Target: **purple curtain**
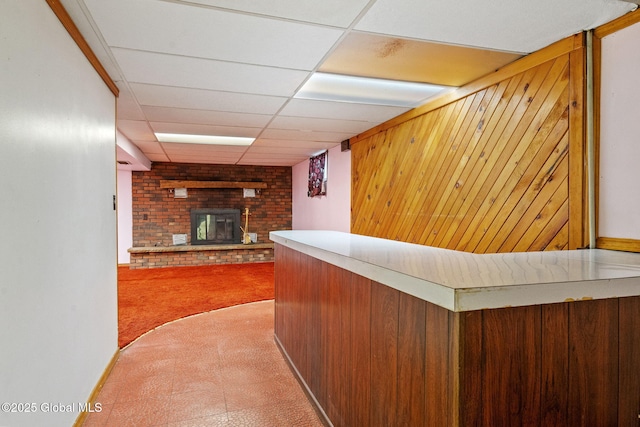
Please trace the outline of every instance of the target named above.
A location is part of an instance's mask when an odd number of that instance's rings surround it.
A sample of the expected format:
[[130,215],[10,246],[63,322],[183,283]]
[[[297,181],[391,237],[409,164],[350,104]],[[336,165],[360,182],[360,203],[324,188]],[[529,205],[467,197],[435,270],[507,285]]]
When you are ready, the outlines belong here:
[[326,173],[327,151],[311,158],[310,157],[309,166],[308,197],[312,197],[322,195],[326,195]]

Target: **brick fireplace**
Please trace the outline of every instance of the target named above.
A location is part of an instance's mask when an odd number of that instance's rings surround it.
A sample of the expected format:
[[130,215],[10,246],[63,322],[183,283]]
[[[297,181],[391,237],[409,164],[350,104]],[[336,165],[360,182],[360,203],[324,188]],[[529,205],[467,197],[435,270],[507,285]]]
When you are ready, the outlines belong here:
[[[130,251],[130,268],[144,268],[221,263],[238,263],[273,261],[273,246],[268,237],[270,230],[291,229],[291,167],[286,167],[154,163],[149,172],[132,172],[133,213],[133,246]],[[228,242],[208,242],[195,245],[191,221],[192,212],[231,210],[243,213],[249,208],[249,232],[256,234],[256,243],[245,245]],[[173,183],[186,181],[200,183],[256,183],[255,197],[246,197],[243,188],[187,188],[187,198],[177,197],[173,188],[166,188]],[[187,235],[186,245],[174,246],[174,235]],[[244,216],[240,220],[244,225]]]

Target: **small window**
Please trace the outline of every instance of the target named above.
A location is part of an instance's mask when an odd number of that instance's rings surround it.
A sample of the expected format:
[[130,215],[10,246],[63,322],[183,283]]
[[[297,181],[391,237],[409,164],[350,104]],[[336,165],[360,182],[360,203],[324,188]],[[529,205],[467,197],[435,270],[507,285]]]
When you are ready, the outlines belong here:
[[308,197],[312,197],[326,195],[327,173],[327,152],[325,152],[310,158],[309,165]]

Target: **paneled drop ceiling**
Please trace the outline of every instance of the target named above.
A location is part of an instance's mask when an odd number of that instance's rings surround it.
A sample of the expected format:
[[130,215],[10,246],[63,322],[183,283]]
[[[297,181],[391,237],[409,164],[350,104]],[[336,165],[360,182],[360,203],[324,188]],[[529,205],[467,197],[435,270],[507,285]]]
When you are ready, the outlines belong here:
[[[116,127],[153,162],[214,163],[248,165],[292,165],[413,108],[386,105],[325,101],[294,98],[299,89],[315,72],[323,72],[456,86],[463,85],[521,57],[568,36],[604,24],[636,8],[634,4],[617,0],[489,0],[482,2],[471,0],[446,1],[442,0],[191,0],[60,0],[120,90]],[[257,138],[247,147],[158,142],[153,132],[225,135]]]

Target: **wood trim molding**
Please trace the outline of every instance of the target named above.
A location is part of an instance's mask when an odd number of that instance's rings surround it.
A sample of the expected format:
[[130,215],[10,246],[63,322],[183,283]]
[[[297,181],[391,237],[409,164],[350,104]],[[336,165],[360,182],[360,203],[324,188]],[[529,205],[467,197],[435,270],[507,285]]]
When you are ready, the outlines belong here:
[[602,39],[594,35],[593,42],[593,130],[594,172],[595,180],[594,187],[595,209],[595,227],[596,241],[599,233],[599,213],[600,187],[598,178],[600,175],[600,126],[601,85],[602,67]]
[[85,56],[104,82],[117,98],[119,94],[119,90],[115,83],[111,78],[97,57],[80,32],[64,7],[59,0],[46,0],[48,4],[59,20]]
[[569,119],[569,216],[569,229],[568,250],[582,248],[588,244],[588,228],[587,183],[588,179],[587,175],[586,118],[586,95],[585,91],[586,85],[585,79],[586,71],[586,47],[573,51],[569,54],[570,68]]
[[637,9],[634,11],[626,14],[608,23],[602,25],[598,27],[594,30],[594,37],[600,39],[606,36],[614,33],[625,28],[640,22],[640,9]]
[[598,237],[596,240],[596,248],[601,249],[615,250],[620,251],[633,252],[640,253],[640,240],[632,239],[618,238]]
[[522,58],[470,83],[452,91],[446,93],[424,104],[349,139],[351,145],[372,136],[436,109],[461,99],[538,65],[573,51],[584,48],[584,36],[582,32],[559,41],[549,46]]
[[[97,398],[108,377],[119,358],[121,353],[119,348],[114,354],[87,400],[87,403],[90,408],[94,408],[96,403]],[[85,420],[88,415],[88,412],[80,412],[73,425],[73,427],[81,427]]]

